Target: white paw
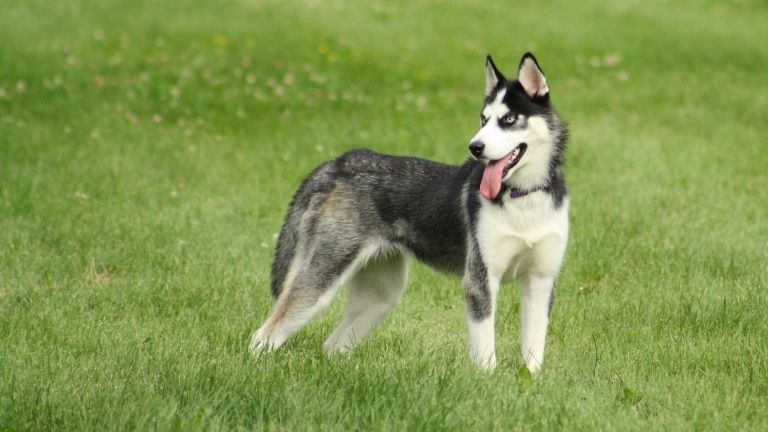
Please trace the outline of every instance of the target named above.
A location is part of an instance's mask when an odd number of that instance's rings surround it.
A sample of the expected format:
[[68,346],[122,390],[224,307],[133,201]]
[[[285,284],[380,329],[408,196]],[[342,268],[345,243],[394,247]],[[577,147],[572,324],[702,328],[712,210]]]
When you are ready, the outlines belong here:
[[249,350],[253,356],[260,356],[261,354],[271,352],[273,349],[268,337],[264,333],[260,328],[252,334],[251,340],[249,346]]
[[335,344],[331,343],[330,341],[326,341],[323,345],[323,350],[326,356],[328,357],[332,356],[335,352]]
[[497,361],[495,352],[488,354],[471,354],[471,359],[476,366],[481,369],[489,372],[494,370],[497,365]]
[[545,357],[541,355],[537,356],[533,354],[533,353],[529,351],[527,356],[522,357],[525,361],[525,367],[527,367],[529,371],[533,374],[541,370],[541,362],[540,358]]
[[531,355],[529,355],[525,360],[526,366],[529,371],[533,374],[537,373],[541,368],[542,364],[535,356]]
[[323,350],[328,357],[339,354],[343,354],[347,353],[351,351],[351,346],[346,344],[341,344],[334,341],[326,341],[323,345]]

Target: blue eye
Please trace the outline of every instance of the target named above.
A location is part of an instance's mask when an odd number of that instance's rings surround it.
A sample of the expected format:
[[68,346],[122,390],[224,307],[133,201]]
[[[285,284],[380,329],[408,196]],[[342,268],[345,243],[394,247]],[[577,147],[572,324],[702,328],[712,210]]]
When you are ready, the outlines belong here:
[[502,124],[508,126],[514,124],[517,119],[517,116],[510,113],[501,118],[500,121]]
[[480,116],[481,126],[485,126],[488,121],[488,118],[482,115]]

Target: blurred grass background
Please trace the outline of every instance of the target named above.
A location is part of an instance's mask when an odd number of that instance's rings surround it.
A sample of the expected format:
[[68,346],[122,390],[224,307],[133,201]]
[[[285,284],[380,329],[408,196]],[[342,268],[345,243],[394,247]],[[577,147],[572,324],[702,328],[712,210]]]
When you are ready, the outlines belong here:
[[[421,2],[263,1],[4,1],[0,7],[0,420],[0,428],[21,429],[379,429],[760,430],[768,420],[768,320],[768,227],[767,32],[768,4],[762,1],[517,3],[435,0]],[[249,335],[269,311],[268,271],[275,238],[293,191],[311,167],[355,146],[460,164],[467,156],[466,144],[477,128],[486,52],[511,76],[523,52],[533,50],[547,75],[554,103],[571,128],[567,173],[572,196],[572,237],[560,280],[544,372],[532,380],[517,376],[518,303],[516,286],[503,289],[497,327],[501,368],[489,376],[475,371],[466,360],[464,308],[459,281],[415,265],[403,305],[351,356],[325,360],[319,346],[340,318],[344,299],[272,357],[254,360],[245,352]]]

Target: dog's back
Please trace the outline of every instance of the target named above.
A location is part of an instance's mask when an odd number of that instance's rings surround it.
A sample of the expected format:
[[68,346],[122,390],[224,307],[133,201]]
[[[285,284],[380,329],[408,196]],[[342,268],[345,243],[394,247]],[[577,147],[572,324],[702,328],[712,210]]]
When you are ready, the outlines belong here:
[[388,156],[365,149],[356,149],[319,166],[305,179],[293,198],[279,237],[272,268],[272,294],[275,299],[279,296],[300,242],[311,243],[320,231],[324,236],[343,227],[343,236],[357,244],[373,238],[383,241],[382,247],[402,248],[436,269],[457,273],[464,269],[467,220],[467,200],[474,199],[466,193],[469,184],[478,182],[482,164],[473,160],[459,166],[447,165],[419,158]]

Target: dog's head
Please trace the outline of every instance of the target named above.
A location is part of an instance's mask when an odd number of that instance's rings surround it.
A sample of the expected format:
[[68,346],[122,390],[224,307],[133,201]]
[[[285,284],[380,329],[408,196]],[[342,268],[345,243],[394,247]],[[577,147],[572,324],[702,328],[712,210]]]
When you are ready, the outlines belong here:
[[469,148],[473,157],[486,163],[480,187],[481,194],[491,200],[495,199],[505,183],[529,191],[547,181],[555,153],[559,153],[557,135],[562,126],[550,104],[547,81],[534,56],[527,52],[520,61],[517,78],[510,81],[500,72],[489,55],[486,61],[485,73],[486,77],[485,98],[480,117],[481,128],[470,141]]

